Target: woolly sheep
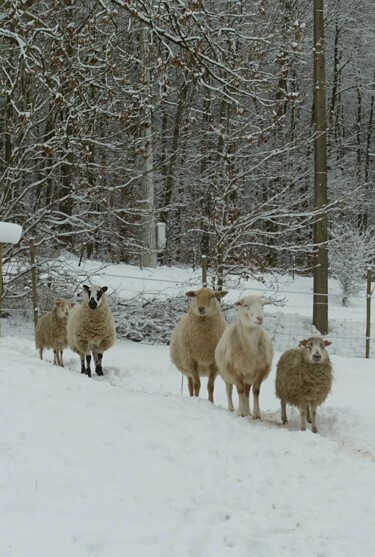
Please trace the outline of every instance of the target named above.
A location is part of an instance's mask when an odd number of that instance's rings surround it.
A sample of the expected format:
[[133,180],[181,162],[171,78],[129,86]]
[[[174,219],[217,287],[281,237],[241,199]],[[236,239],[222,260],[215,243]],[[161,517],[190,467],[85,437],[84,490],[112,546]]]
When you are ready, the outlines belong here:
[[238,311],[237,321],[226,328],[217,346],[215,353],[215,358],[219,372],[226,384],[226,388],[229,411],[235,411],[232,398],[233,384],[237,388],[239,399],[238,416],[251,416],[249,400],[250,389],[252,385],[254,403],[253,412],[253,419],[261,419],[259,403],[260,384],[266,379],[270,371],[273,355],[272,342],[261,326],[264,318],[263,309],[264,305],[271,302],[257,296],[249,295],[234,303]]
[[302,340],[298,348],[290,349],[282,354],[277,365],[276,376],[276,395],[281,401],[281,417],[283,424],[287,423],[286,405],[289,404],[299,408],[301,423],[301,430],[306,431],[306,419],[312,423],[312,432],[317,433],[316,417],[317,409],[326,399],[331,389],[333,377],[332,367],[328,353],[325,348],[332,343],[318,336],[314,336],[307,339]]
[[103,352],[112,347],[116,339],[115,322],[108,303],[107,294],[108,286],[91,286],[83,285],[83,293],[84,297],[82,303],[73,308],[69,315],[67,325],[67,334],[69,347],[80,356],[81,364],[81,372],[91,377],[91,351],[94,358],[96,375],[103,375],[102,364]]
[[43,349],[48,348],[53,349],[54,357],[53,364],[63,367],[63,349],[67,347],[67,333],[66,328],[68,315],[74,304],[64,298],[57,298],[54,303],[53,307],[51,311],[39,317],[36,327],[35,334],[35,342],[36,346],[39,350],[40,359],[43,360]]
[[201,383],[199,377],[208,376],[207,388],[209,401],[213,402],[214,384],[218,372],[214,357],[215,348],[227,324],[222,314],[219,300],[226,295],[228,291],[215,291],[209,288],[201,288],[195,291],[187,291],[185,295],[191,299],[187,314],[183,316],[177,324],[172,334],[170,344],[170,352],[171,360],[180,372],[188,378],[188,387],[190,396],[199,396]]

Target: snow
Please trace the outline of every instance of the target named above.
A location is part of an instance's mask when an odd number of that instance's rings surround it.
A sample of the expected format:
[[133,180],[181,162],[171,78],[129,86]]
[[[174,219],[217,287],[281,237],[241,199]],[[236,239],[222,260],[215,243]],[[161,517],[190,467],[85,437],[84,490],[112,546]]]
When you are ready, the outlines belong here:
[[20,225],[7,222],[0,221],[0,243],[9,243],[16,244],[20,240],[22,232],[22,228]]
[[[375,406],[372,401],[375,390],[374,360],[348,358],[332,355],[335,377],[332,393],[318,412],[318,434],[299,431],[299,414],[288,408],[289,424],[281,427],[279,405],[274,394],[275,365],[281,353],[276,353],[271,374],[262,386],[260,400],[262,423],[227,412],[224,384],[219,377],[216,382],[214,406],[207,401],[206,382],[202,381],[201,398],[188,398],[187,386],[170,361],[168,347],[119,341],[103,357],[104,378],[81,376],[78,356],[66,349],[64,370],[51,365],[52,353],[47,351],[45,361],[41,362],[26,326],[14,335],[0,336],[0,494],[0,557],[240,557],[354,557],[372,557],[374,552],[375,480]],[[163,279],[163,271],[158,269],[144,273]],[[169,269],[167,279],[177,283],[179,278]],[[120,286],[125,290],[128,279],[124,278]]]

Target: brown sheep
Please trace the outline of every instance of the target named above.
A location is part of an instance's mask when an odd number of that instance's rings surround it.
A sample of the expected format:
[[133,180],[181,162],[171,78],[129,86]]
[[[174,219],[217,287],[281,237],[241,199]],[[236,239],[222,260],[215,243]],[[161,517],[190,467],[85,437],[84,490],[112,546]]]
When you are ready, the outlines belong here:
[[183,316],[177,324],[172,334],[170,344],[170,352],[171,360],[180,372],[188,378],[188,387],[190,396],[199,396],[201,383],[199,377],[208,376],[208,399],[213,403],[214,383],[218,372],[214,357],[215,348],[227,324],[222,314],[219,300],[226,295],[227,291],[215,291],[209,288],[203,288],[185,293],[191,299],[187,314]]
[[54,357],[53,364],[63,367],[63,349],[67,347],[67,332],[66,328],[68,315],[74,304],[68,300],[61,298],[57,298],[51,311],[39,317],[36,327],[35,334],[35,342],[36,346],[39,350],[40,359],[43,360],[43,349],[48,348],[53,349]]
[[289,404],[299,409],[301,421],[301,430],[306,431],[306,419],[312,423],[312,432],[318,432],[316,423],[317,407],[323,404],[331,390],[333,378],[332,365],[326,347],[332,343],[317,336],[302,340],[298,348],[290,349],[282,354],[277,365],[276,376],[276,395],[281,401],[281,417],[283,424],[287,423],[286,405]]

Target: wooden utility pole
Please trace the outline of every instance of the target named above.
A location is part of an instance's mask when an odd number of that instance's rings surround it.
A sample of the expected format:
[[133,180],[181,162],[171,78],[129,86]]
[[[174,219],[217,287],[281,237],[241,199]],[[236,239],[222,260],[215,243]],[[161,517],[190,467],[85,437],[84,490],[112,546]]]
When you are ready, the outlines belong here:
[[153,150],[152,127],[152,115],[151,102],[152,96],[151,92],[150,57],[149,30],[147,27],[143,27],[141,34],[141,59],[143,63],[144,99],[143,117],[141,124],[141,135],[143,139],[143,167],[141,184],[142,196],[142,207],[143,219],[141,265],[143,267],[157,267],[156,237],[156,225],[154,213],[154,191],[153,168]]
[[325,49],[324,36],[324,0],[314,0],[314,132],[315,136],[314,145],[314,178],[315,208],[318,212],[314,225],[314,278],[313,323],[322,335],[328,334],[328,219],[326,209],[328,199],[327,192],[327,146],[326,111]]

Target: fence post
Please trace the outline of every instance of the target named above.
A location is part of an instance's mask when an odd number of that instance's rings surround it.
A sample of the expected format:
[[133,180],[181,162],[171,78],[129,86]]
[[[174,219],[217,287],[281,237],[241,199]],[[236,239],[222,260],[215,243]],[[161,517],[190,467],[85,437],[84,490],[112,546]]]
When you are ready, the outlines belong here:
[[0,241],[0,337],[1,335],[1,310],[3,291],[3,270],[2,266],[3,252],[3,245]]
[[202,255],[201,261],[202,269],[202,285],[203,287],[207,287],[207,259],[206,255]]
[[367,272],[367,285],[366,308],[366,352],[365,357],[370,359],[370,346],[371,324],[371,304],[372,288],[371,290],[372,282],[372,271],[370,267]]
[[31,267],[32,289],[33,314],[34,320],[34,324],[36,328],[38,318],[38,312],[37,289],[37,277],[36,273],[35,254],[35,247],[34,240],[32,237],[29,242],[30,252]]

